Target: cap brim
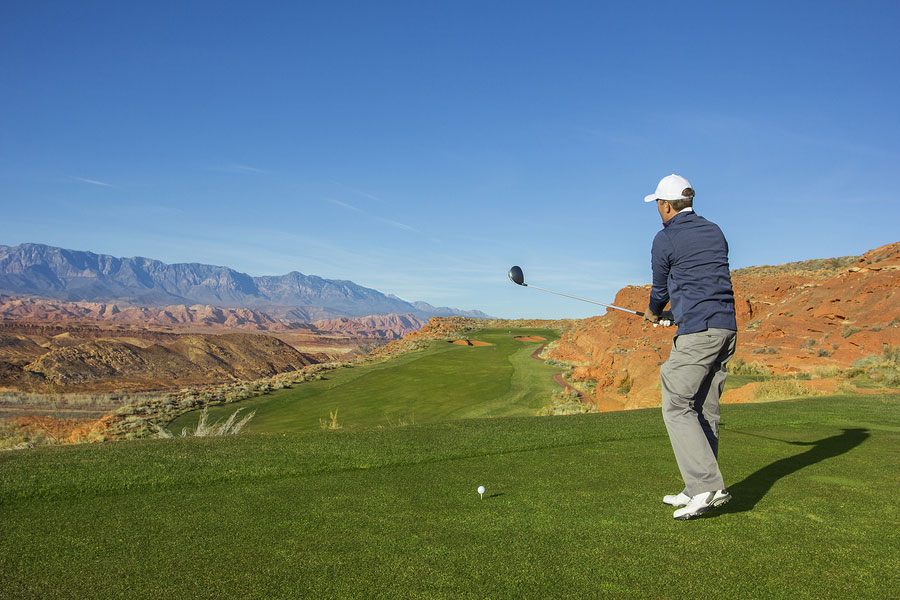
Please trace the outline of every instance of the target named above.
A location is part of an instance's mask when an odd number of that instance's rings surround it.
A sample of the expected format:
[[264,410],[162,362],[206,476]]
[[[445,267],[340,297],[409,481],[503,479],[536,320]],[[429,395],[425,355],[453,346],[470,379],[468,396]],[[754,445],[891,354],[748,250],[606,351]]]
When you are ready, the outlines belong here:
[[655,193],[646,196],[645,195],[644,202],[653,202],[657,200],[657,197]]

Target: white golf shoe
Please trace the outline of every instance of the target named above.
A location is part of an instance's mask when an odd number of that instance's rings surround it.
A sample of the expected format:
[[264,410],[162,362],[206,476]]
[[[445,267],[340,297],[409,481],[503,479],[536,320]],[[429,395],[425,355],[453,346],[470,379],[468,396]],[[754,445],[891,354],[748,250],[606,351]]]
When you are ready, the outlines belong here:
[[684,492],[681,492],[676,495],[665,495],[663,498],[663,503],[669,505],[677,507],[683,507],[687,505],[690,501],[691,497],[686,495]]
[[690,498],[690,500],[684,507],[674,511],[673,516],[675,520],[685,520],[697,517],[724,504],[730,500],[731,496],[727,490],[722,489],[717,491],[701,493]]

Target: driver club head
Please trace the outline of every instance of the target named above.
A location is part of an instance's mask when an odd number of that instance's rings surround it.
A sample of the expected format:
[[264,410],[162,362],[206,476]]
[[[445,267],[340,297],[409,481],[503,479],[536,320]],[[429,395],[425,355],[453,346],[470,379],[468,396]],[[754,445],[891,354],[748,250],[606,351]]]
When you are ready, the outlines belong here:
[[526,285],[524,282],[524,275],[522,269],[518,266],[514,266],[510,268],[508,273],[509,279],[518,285]]

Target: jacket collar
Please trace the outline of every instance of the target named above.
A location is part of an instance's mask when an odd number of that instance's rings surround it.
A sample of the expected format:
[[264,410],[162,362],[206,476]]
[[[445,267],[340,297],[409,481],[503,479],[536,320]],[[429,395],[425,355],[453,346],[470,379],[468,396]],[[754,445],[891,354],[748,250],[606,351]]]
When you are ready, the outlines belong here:
[[673,224],[693,219],[696,214],[692,211],[681,211],[674,216],[669,220],[663,224],[665,228]]

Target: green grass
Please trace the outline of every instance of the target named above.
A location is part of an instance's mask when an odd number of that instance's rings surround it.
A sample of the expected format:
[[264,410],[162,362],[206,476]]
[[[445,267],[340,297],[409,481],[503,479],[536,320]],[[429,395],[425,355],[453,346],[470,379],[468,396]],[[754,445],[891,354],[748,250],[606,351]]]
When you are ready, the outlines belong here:
[[[816,398],[758,405],[724,405],[720,462],[734,500],[718,512],[694,521],[676,522],[660,497],[682,489],[658,409],[566,417],[473,419],[407,427],[140,441],[38,449],[0,454],[0,598],[506,598],[892,598],[900,588],[900,503],[896,491],[900,473],[900,395]],[[481,483],[488,488],[482,501],[474,490]]]
[[[234,404],[210,407],[211,421],[224,420],[239,406],[257,411],[247,428],[247,432],[283,432],[318,429],[321,421],[336,409],[343,428],[391,426],[401,423],[432,423],[450,419],[508,416],[532,416],[551,402],[551,395],[561,387],[552,380],[552,374],[562,372],[562,367],[548,365],[530,357],[541,345],[559,338],[556,331],[544,329],[487,329],[469,332],[471,339],[487,342],[492,346],[458,346],[442,341],[432,341],[427,349],[402,356],[380,364],[343,368],[325,373],[323,380],[308,382]],[[166,427],[177,435],[183,428],[197,426],[198,412],[181,415]],[[519,342],[514,336],[543,336],[548,342]]]
[[750,383],[772,380],[772,376],[768,375],[751,375],[735,374],[729,373],[726,379],[725,386],[725,391],[739,388]]

